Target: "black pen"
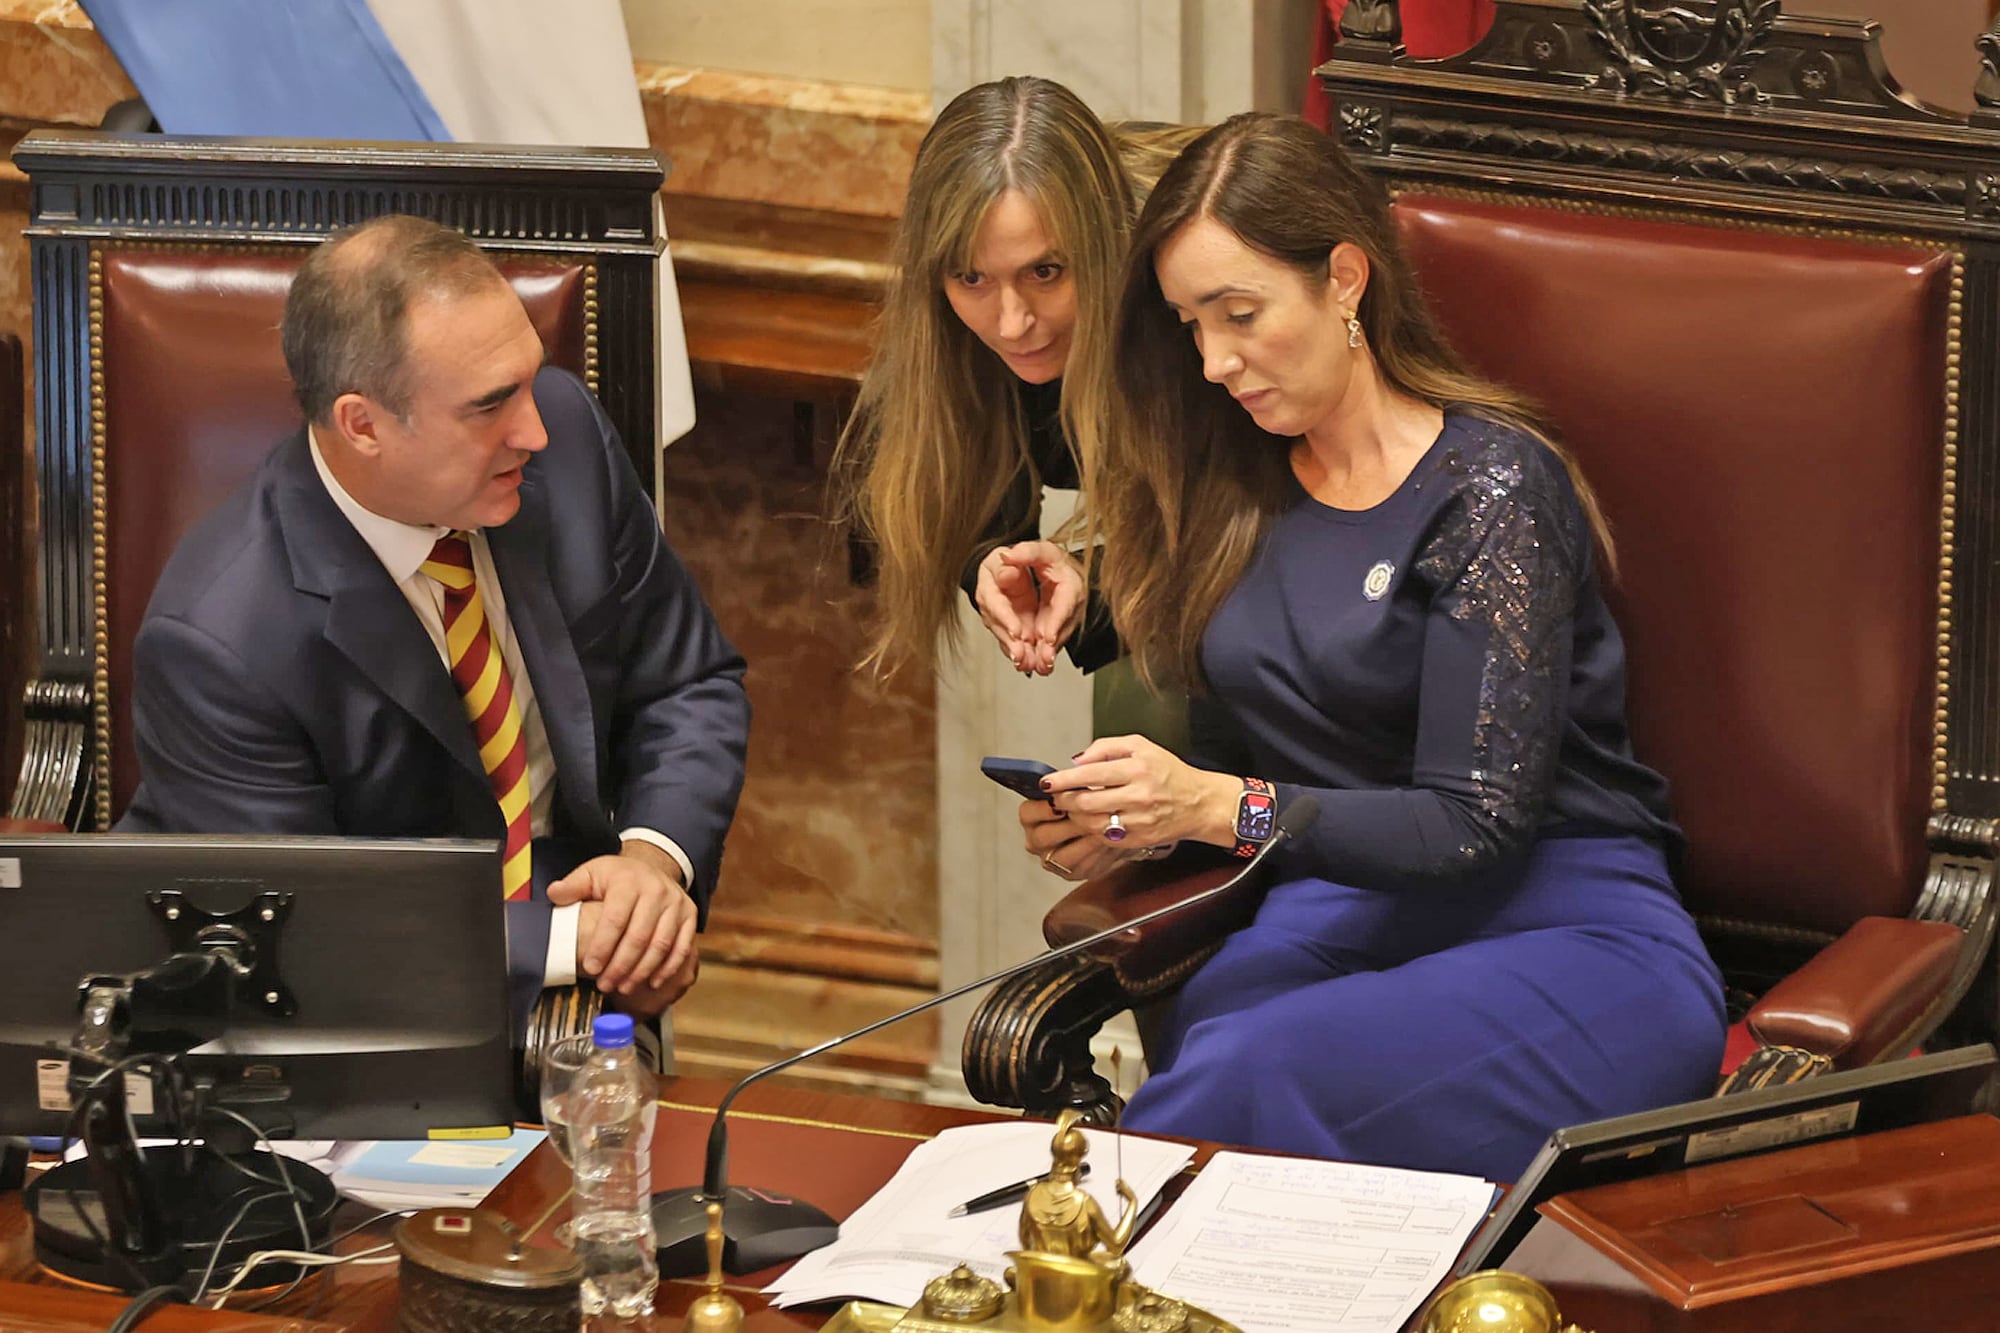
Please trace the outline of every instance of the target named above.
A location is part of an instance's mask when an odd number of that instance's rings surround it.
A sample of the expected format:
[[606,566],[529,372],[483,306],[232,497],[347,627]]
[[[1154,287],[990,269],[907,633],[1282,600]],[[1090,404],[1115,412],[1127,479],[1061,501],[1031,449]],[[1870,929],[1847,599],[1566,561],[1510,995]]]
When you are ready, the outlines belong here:
[[[956,1218],[1022,1201],[1033,1186],[1046,1179],[1047,1172],[980,1195],[949,1210],[948,1217]],[[1079,1180],[1090,1173],[1090,1164],[1085,1161],[1078,1173]]]

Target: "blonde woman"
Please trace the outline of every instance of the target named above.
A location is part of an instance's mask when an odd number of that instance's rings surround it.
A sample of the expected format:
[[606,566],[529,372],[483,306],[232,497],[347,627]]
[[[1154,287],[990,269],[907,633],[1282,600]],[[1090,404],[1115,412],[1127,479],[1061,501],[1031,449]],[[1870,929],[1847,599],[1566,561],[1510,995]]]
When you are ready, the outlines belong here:
[[880,617],[866,664],[880,672],[928,668],[956,628],[955,598],[970,592],[983,622],[1018,670],[1047,675],[1063,645],[1086,672],[1118,655],[1107,619],[1088,615],[1081,574],[1066,552],[1038,537],[1043,487],[1079,487],[1077,392],[1065,387],[1102,381],[1110,312],[1133,212],[1133,189],[1122,156],[1149,180],[1198,129],[1141,126],[1115,137],[1073,92],[1044,78],[1008,78],[970,88],[943,109],[918,150],[896,244],[898,273],[886,295],[878,346],[837,453],[843,516],[874,546]]

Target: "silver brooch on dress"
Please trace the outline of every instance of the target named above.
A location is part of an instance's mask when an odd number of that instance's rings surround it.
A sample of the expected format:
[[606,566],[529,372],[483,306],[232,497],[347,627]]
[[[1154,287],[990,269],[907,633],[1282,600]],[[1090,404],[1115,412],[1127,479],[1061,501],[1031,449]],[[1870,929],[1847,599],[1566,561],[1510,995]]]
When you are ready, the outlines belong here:
[[1364,580],[1363,589],[1364,596],[1371,601],[1380,600],[1388,591],[1395,572],[1394,563],[1387,561],[1379,561],[1368,570]]

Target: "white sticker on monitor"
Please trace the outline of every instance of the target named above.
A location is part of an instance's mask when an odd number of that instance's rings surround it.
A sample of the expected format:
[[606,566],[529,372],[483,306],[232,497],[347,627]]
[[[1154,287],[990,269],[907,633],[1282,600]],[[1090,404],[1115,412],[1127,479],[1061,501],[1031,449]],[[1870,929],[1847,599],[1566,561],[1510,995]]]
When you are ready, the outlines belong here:
[[[41,1059],[36,1062],[37,1102],[41,1111],[68,1112],[74,1108],[69,1093],[69,1066],[67,1060]],[[130,1114],[137,1116],[151,1116],[154,1111],[154,1091],[151,1076],[142,1071],[128,1071],[125,1078],[127,1107]]]
[[17,889],[22,886],[21,863],[19,857],[0,857],[0,889]]
[[1818,1139],[1849,1131],[1857,1124],[1859,1101],[1852,1101],[1690,1135],[1684,1160],[1689,1164]]
[[67,1112],[73,1108],[68,1093],[68,1062],[64,1060],[43,1059],[36,1062],[37,1098],[39,1108],[44,1111]]

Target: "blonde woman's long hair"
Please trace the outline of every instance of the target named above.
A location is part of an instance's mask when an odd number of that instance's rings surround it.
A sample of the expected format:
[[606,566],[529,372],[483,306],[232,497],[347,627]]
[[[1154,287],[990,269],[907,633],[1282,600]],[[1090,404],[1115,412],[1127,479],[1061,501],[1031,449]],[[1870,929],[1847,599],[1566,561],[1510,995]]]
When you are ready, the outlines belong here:
[[[886,293],[874,355],[835,453],[835,514],[873,546],[878,573],[878,618],[863,665],[881,675],[934,663],[939,644],[955,645],[962,575],[990,547],[985,535],[1016,477],[1028,470],[1038,513],[1041,478],[1035,474],[1014,375],[954,314],[945,295],[946,279],[969,268],[978,228],[997,199],[1012,188],[1027,196],[1074,283],[1076,312],[1061,407],[1066,439],[1077,440],[1070,385],[1104,379],[1115,290],[1135,208],[1118,141],[1075,94],[1046,78],[1008,78],[970,88],[941,111],[918,150],[896,241],[897,272]],[[1156,164],[1176,127],[1143,126],[1136,129],[1133,149],[1144,164]]]
[[1324,284],[1333,247],[1348,241],[1367,254],[1371,276],[1357,312],[1376,365],[1391,389],[1436,407],[1463,410],[1526,429],[1549,443],[1563,460],[1609,567],[1616,555],[1593,493],[1568,456],[1539,427],[1528,399],[1471,373],[1438,331],[1395,239],[1386,192],[1330,138],[1296,117],[1253,112],[1231,118],[1195,140],[1161,176],[1136,224],[1118,299],[1110,376],[1081,386],[1079,454],[1091,465],[1085,487],[1094,500],[1092,530],[1102,544],[1097,576],[1124,645],[1148,686],[1205,689],[1200,664],[1201,637],[1221,603],[1242,577],[1288,491],[1289,445],[1261,431],[1222,386],[1205,381],[1199,354],[1161,292],[1155,273],[1156,252],[1184,225],[1211,216],[1253,248],[1292,267],[1312,283]]

